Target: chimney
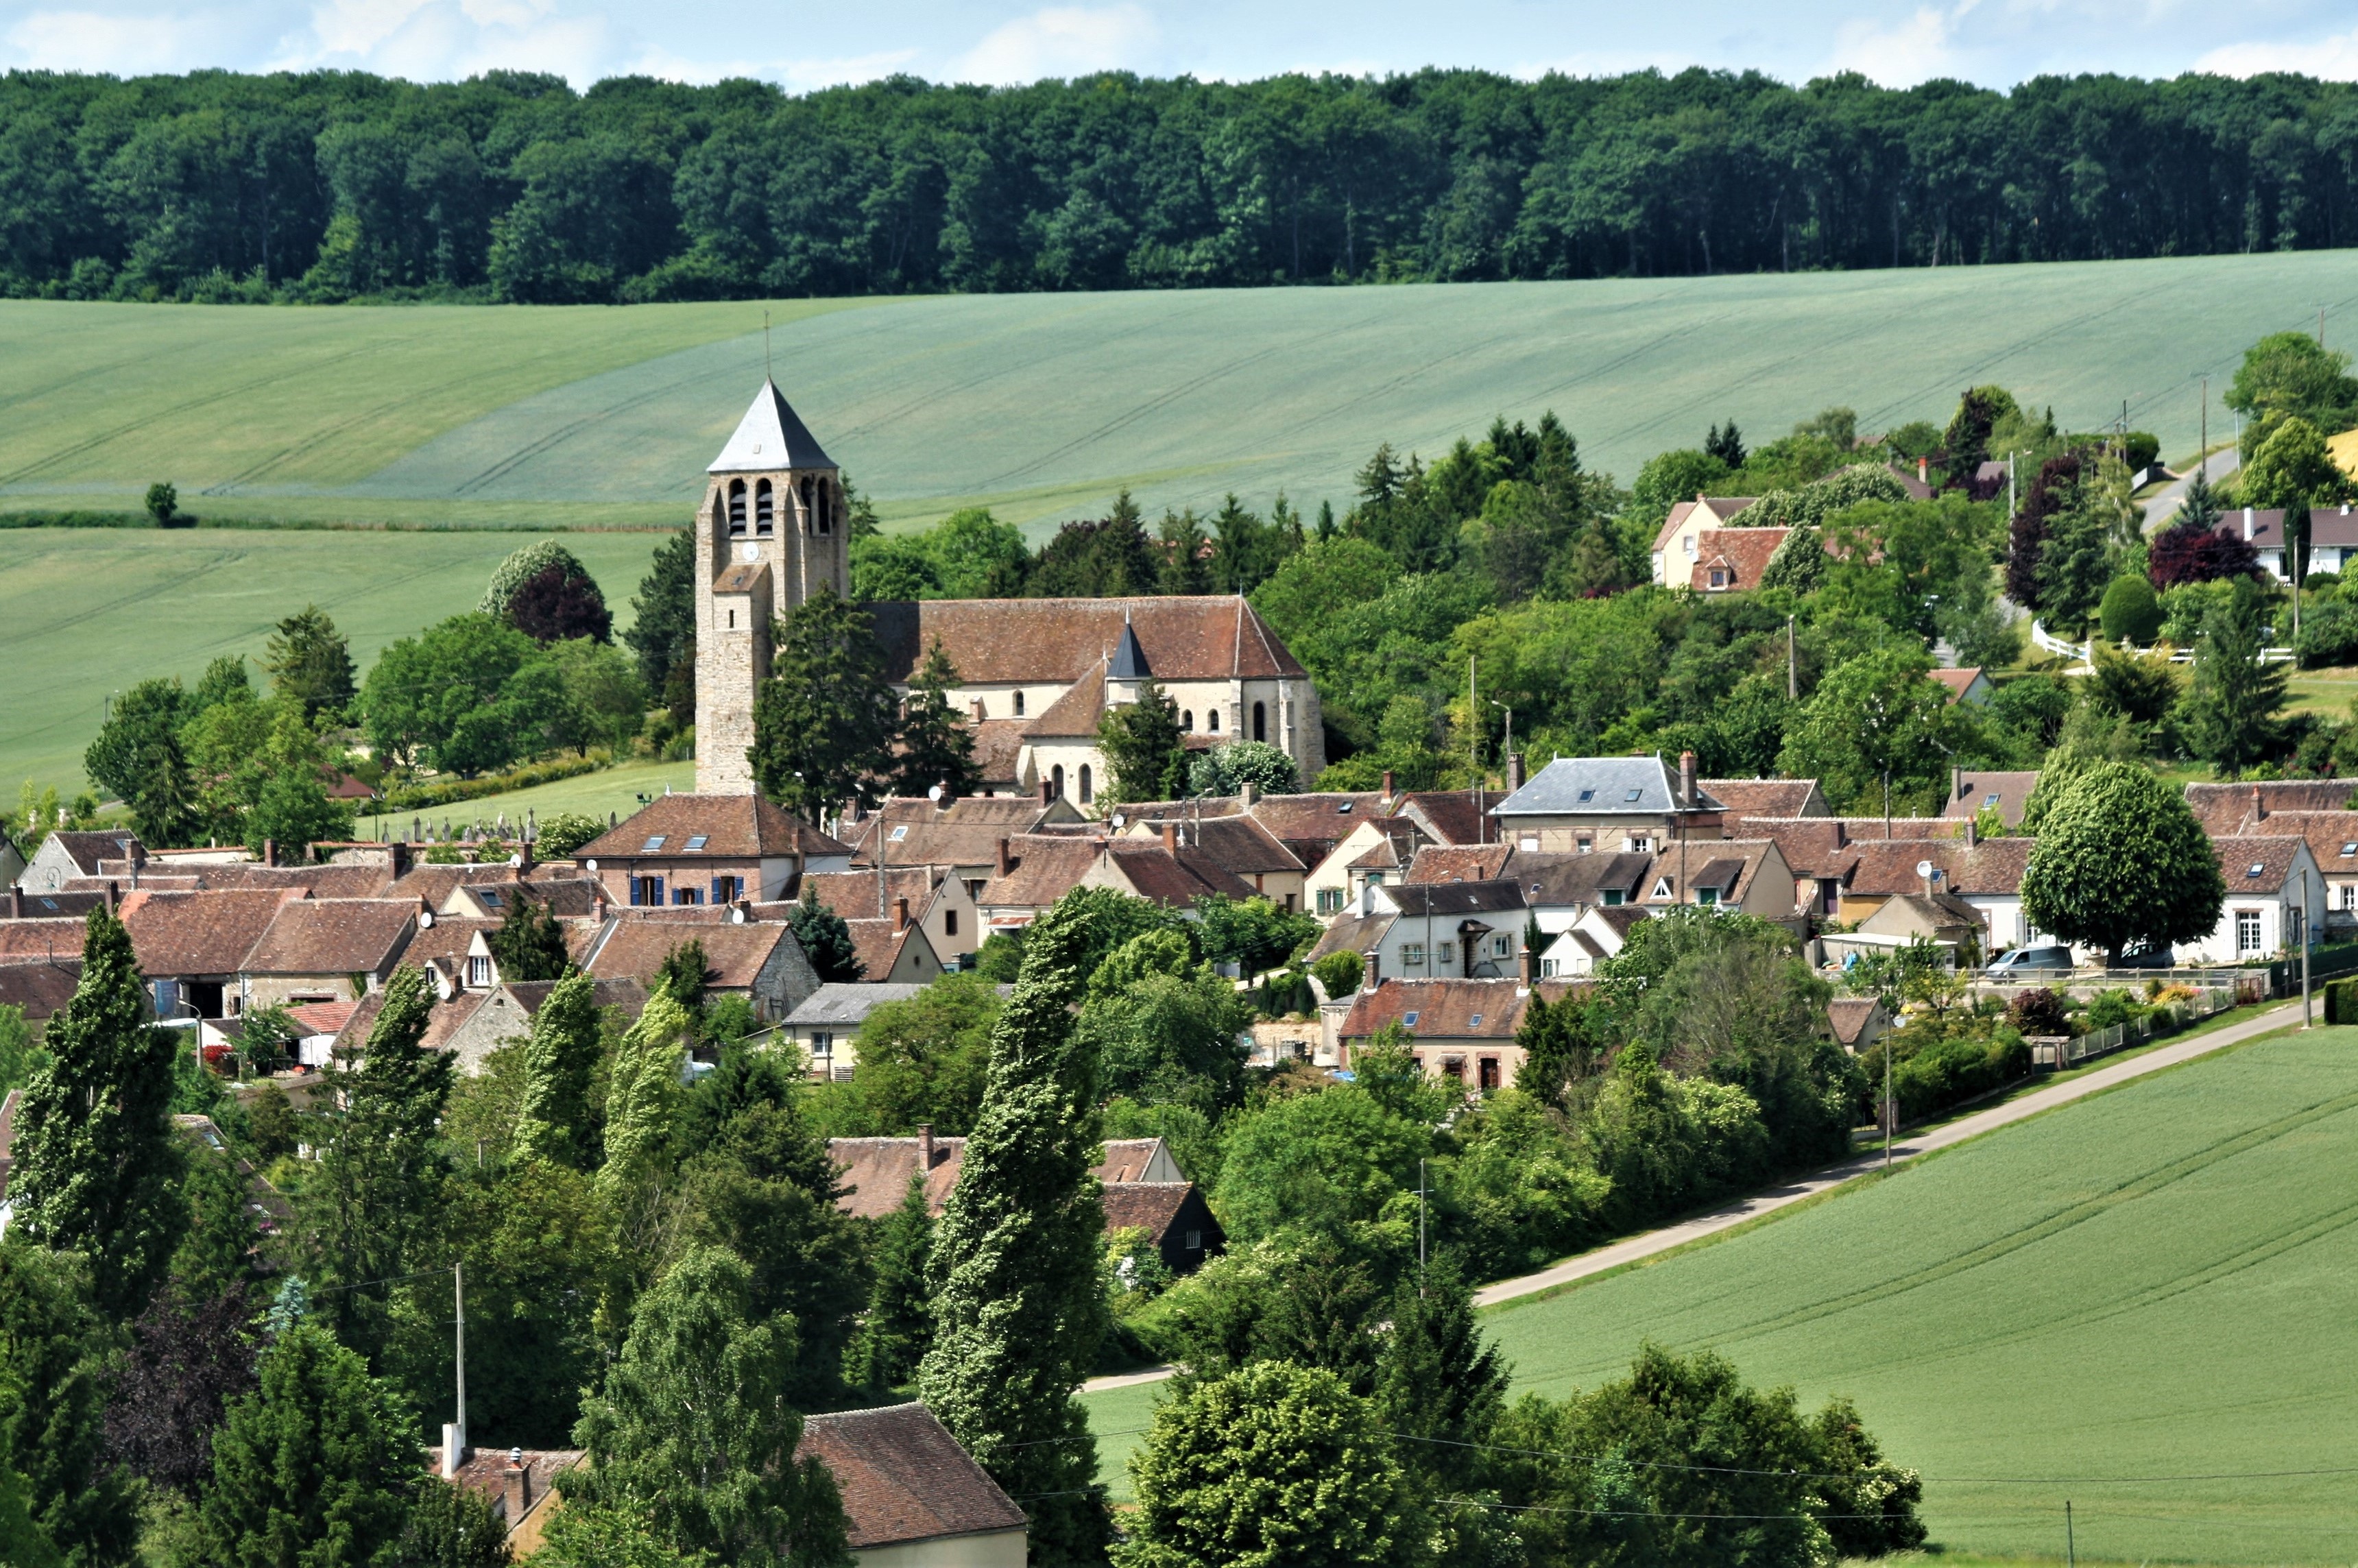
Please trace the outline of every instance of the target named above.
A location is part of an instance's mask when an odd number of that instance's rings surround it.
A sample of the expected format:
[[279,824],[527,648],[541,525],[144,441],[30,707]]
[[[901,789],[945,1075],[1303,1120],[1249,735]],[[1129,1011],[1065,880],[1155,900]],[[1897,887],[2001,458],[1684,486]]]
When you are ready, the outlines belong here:
[[1161,824],[1161,835],[1163,846],[1166,853],[1175,856],[1178,846],[1178,827],[1175,822],[1167,820]]
[[2243,508],[2242,512],[2244,540],[2248,543],[2254,539],[2255,528],[2254,509],[2247,505]]
[[1055,798],[1052,779],[1044,777],[1040,784],[1039,803],[1044,806],[1054,805]]
[[948,811],[956,803],[957,798],[950,787],[949,783],[946,779],[941,787],[941,793],[936,800],[936,810]]
[[105,883],[105,899],[106,908],[110,915],[115,914],[119,901],[120,884],[117,881],[110,880]]
[[277,848],[274,839],[265,838],[263,845],[263,863],[267,867],[275,867],[278,866]]
[[516,860],[516,880],[521,881],[535,864],[534,837],[526,836],[522,839]]
[[515,1529],[527,1510],[530,1503],[528,1471],[522,1462],[521,1448],[514,1448],[511,1452],[503,1476],[504,1485],[505,1523],[510,1532]]
[[1527,945],[1522,951],[1520,963],[1522,989],[1528,990],[1536,984],[1539,961],[1539,950]]
[[1260,792],[1258,784],[1250,781],[1245,781],[1240,784],[1239,793],[1241,806],[1249,812],[1257,803]]
[[1920,483],[1929,485],[1929,458],[1920,455],[1918,459],[1918,479]]
[[918,1166],[920,1173],[929,1173],[935,1163],[935,1146],[934,1125],[929,1121],[918,1123],[916,1138],[917,1146]]
[[446,1422],[443,1426],[443,1436],[441,1474],[446,1479],[455,1476],[466,1455],[463,1424],[456,1422]]
[[1680,805],[1692,809],[1696,800],[1696,756],[1691,750],[1681,752],[1680,760]]
[[909,900],[902,896],[894,901],[894,923],[893,929],[896,934],[906,930],[909,924]]
[[1966,796],[1966,788],[1961,767],[1952,766],[1952,797],[1961,800]]
[[600,890],[593,894],[590,906],[590,915],[594,924],[602,926],[608,915],[608,903],[604,892]]
[[1964,823],[1963,840],[1969,849],[1977,845],[1977,832],[1975,821],[1969,816]]
[[398,880],[406,875],[411,868],[411,847],[406,841],[395,840],[387,844],[387,864],[392,879]]
[[1382,798],[1388,802],[1394,797],[1395,791],[1395,774],[1393,770],[1383,770],[1381,780]]
[[24,919],[24,894],[21,886],[12,885],[10,889],[11,917],[16,919]]
[[1010,874],[1011,868],[1009,838],[1004,835],[995,840],[995,875],[1002,879]]
[[2250,818],[2255,824],[2264,821],[2266,816],[2266,809],[2264,803],[2263,791],[2259,785],[2254,784],[2250,790],[2251,803]]
[[977,726],[986,721],[986,708],[984,700],[979,697],[972,700],[971,705],[972,720]]
[[1509,754],[1508,765],[1508,785],[1510,794],[1521,790],[1527,779],[1525,754],[1520,752]]

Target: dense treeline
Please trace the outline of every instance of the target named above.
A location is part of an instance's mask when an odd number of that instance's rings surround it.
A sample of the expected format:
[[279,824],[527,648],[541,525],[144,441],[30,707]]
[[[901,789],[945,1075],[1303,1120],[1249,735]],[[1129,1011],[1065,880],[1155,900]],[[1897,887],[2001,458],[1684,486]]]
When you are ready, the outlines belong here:
[[2161,255],[2344,245],[2358,238],[2358,88],[2300,77],[2040,78],[2003,94],[1949,81],[1892,92],[1849,74],[1793,88],[1755,72],[1512,80],[1477,71],[1431,70],[1382,80],[1291,76],[1242,84],[1106,75],[998,91],[896,79],[796,97],[747,80],[698,87],[623,77],[577,93],[558,78],[511,72],[425,86],[354,72],[133,79],[15,71],[0,81],[0,287],[70,297],[323,299],[422,294],[550,302],[882,292],[1260,285],[1279,282],[1571,277]]

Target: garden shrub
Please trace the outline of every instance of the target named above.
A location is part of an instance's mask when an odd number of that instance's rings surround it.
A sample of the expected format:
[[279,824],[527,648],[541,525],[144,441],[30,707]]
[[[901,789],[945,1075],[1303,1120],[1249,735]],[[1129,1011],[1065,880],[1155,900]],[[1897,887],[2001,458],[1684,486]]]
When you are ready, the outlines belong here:
[[2033,987],[2017,993],[2007,1005],[2006,1022],[2025,1036],[2059,1036],[2072,1033],[2064,999],[2059,991]]

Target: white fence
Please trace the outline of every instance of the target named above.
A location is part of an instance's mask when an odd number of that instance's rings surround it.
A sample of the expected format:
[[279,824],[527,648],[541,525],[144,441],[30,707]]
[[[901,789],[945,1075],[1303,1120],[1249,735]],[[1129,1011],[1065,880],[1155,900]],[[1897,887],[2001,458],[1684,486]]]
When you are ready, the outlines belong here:
[[2062,1040],[2033,1044],[2034,1067],[2066,1068],[2175,1033],[2195,1022],[2236,1006],[2234,990],[2229,988],[2204,988],[2193,998],[2169,1003],[2157,1015]]
[[[2091,673],[2093,669],[2093,639],[2084,643],[2073,643],[2052,634],[2036,619],[2031,623],[2031,635],[2035,645],[2050,655],[2079,661],[2084,669],[2071,673]],[[2290,646],[2267,646],[2261,650],[2257,661],[2263,665],[2293,662],[2297,655]],[[2191,649],[2177,649],[2167,655],[2170,663],[2190,664],[2194,656]],[[2123,652],[2138,653],[2134,644],[2123,643]]]

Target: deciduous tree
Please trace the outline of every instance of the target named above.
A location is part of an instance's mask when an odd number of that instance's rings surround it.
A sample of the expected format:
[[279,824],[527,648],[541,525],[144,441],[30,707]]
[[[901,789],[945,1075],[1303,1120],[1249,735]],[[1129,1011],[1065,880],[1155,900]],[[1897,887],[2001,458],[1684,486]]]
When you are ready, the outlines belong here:
[[2176,945],[2207,936],[2216,925],[2227,894],[2212,845],[2182,795],[2136,765],[2115,762],[2092,766],[2046,814],[2021,884],[2026,918],[2044,932],[2104,950],[2115,966],[2132,944]]
[[534,1017],[526,1046],[525,1094],[514,1137],[516,1158],[545,1160],[579,1172],[596,1168],[597,1137],[591,1119],[590,1089],[602,1043],[593,979],[584,971],[559,979]]

